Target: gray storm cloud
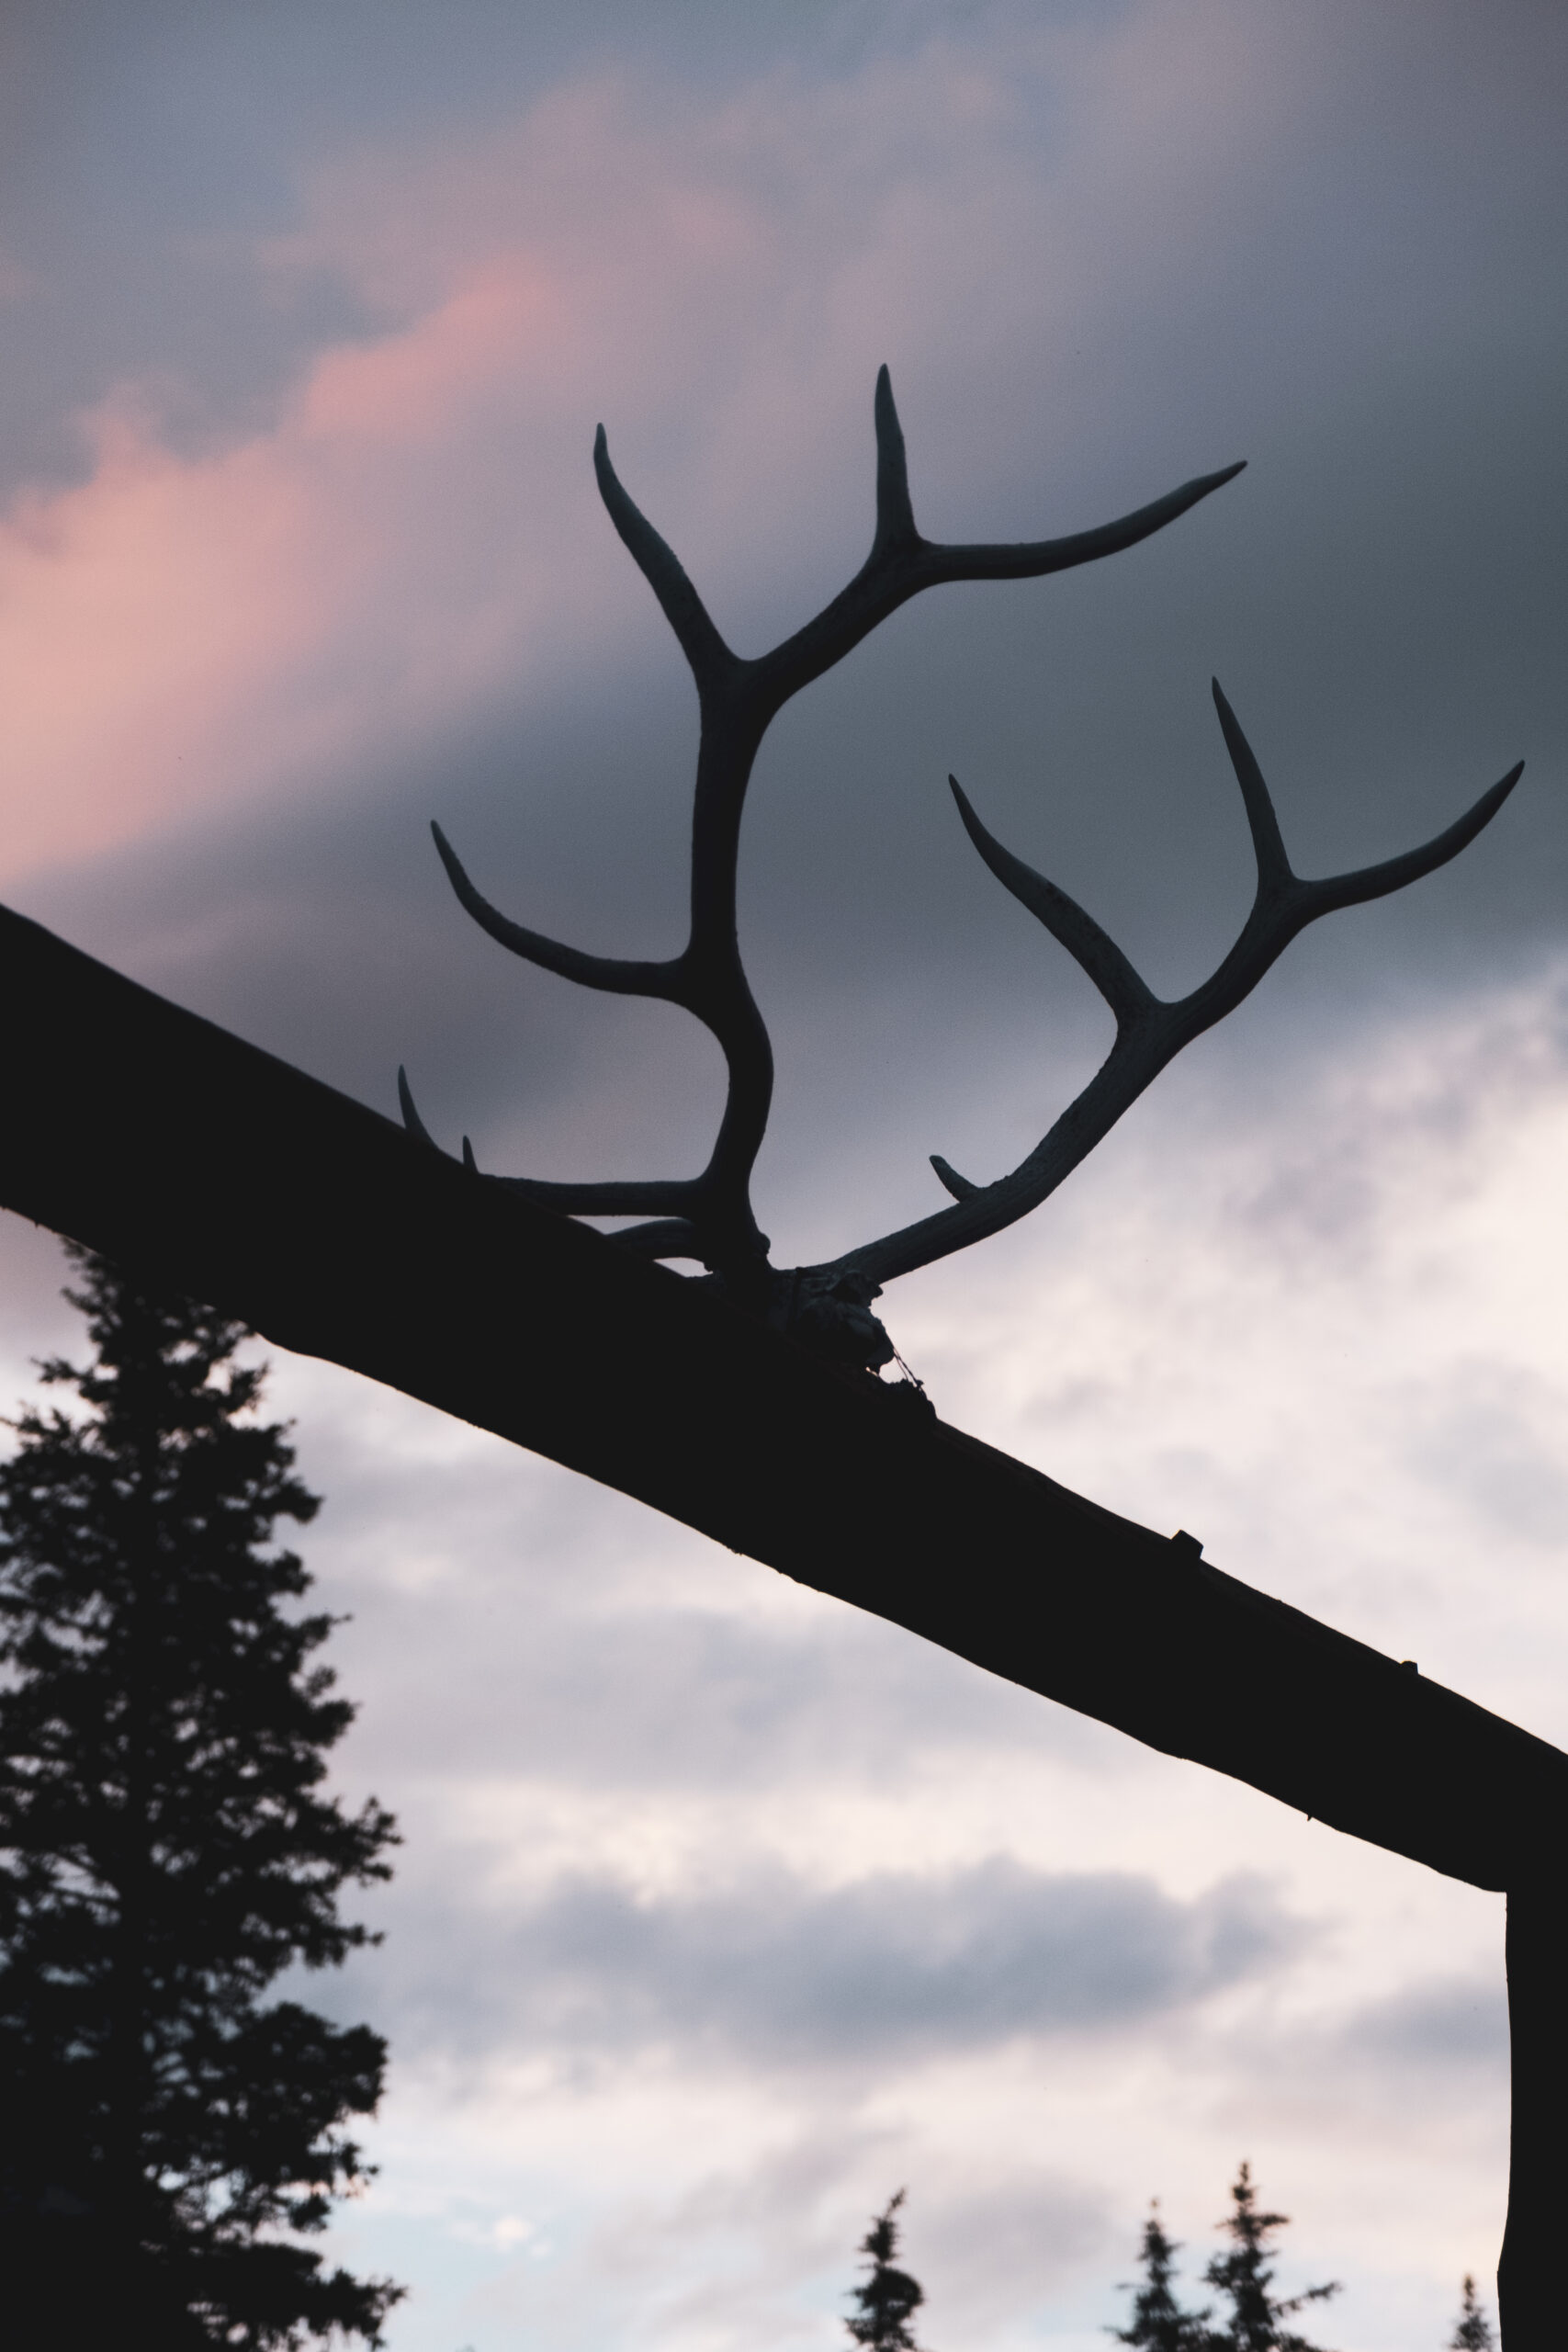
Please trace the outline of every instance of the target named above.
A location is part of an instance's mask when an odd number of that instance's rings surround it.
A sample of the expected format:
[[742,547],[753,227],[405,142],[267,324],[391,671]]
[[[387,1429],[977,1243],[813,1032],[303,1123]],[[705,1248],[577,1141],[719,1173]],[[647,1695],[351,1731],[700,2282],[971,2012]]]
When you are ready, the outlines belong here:
[[[1231,1877],[1189,1903],[1171,1898],[1146,1877],[1039,1872],[1000,1857],[943,1873],[874,1872],[835,1890],[815,1890],[778,1871],[716,1894],[696,1890],[644,1897],[611,1876],[566,1876],[532,1902],[476,1904],[428,1884],[395,1922],[392,1954],[372,1967],[377,2002],[412,2063],[502,2051],[558,2064],[679,2053],[684,2064],[881,2068],[1029,2037],[1146,2026],[1300,1956],[1307,1931],[1254,1876]],[[334,1998],[340,2005],[366,1990],[349,1980]]]

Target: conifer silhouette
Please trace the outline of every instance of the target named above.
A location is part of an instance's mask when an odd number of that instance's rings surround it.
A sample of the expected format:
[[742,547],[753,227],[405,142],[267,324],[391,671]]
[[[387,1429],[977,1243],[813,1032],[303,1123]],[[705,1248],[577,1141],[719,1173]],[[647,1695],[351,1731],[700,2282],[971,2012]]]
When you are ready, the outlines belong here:
[[265,1990],[288,1964],[334,1965],[367,1937],[336,1907],[343,1887],[385,1878],[393,1822],[372,1800],[354,1815],[321,1792],[326,1756],[353,1716],[316,1654],[333,1620],[288,1612],[310,1582],[295,1555],[268,1548],[276,1520],[310,1521],[318,1502],[295,1477],[284,1430],[254,1418],[263,1374],[234,1363],[243,1328],[76,1250],[94,1354],[85,1369],[51,1360],[42,1379],[74,1395],[68,1408],[20,1412],[13,1457],[0,1465],[0,2298],[17,2352],[109,2352],[114,2346],[294,2347],[335,2330],[375,2343],[398,2288],[324,2267],[294,2233],[314,2232],[366,2170],[344,2120],[375,2109],[386,2044],[366,2026],[342,2028]]
[[1450,2352],[1494,2352],[1495,2337],[1483,2309],[1478,2301],[1473,2276],[1467,2274],[1462,2280],[1461,2314],[1450,2344]]
[[852,2338],[867,2352],[919,2352],[908,2323],[924,2301],[923,2290],[912,2277],[894,2266],[898,2234],[897,2216],[907,2193],[902,2188],[895,2194],[882,2214],[875,2217],[859,2249],[870,2261],[869,2274],[853,2290],[857,2310],[845,2322]]
[[1340,2290],[1336,2282],[1313,2287],[1290,2299],[1276,2299],[1271,2293],[1274,2273],[1267,2259],[1273,2236],[1288,2223],[1288,2216],[1258,2211],[1248,2163],[1243,2161],[1232,2189],[1233,2210],[1218,2226],[1233,2239],[1233,2251],[1213,2257],[1205,2268],[1204,2280],[1230,2300],[1229,2327],[1207,2335],[1214,2352],[1321,2352],[1306,2339],[1280,2325],[1309,2303],[1326,2300]]
[[1155,2352],[1206,2352],[1214,2340],[1206,2328],[1207,2310],[1195,2313],[1181,2309],[1174,2289],[1175,2256],[1179,2249],[1164,2231],[1156,2199],[1144,2227],[1140,2252],[1144,2274],[1141,2285],[1127,2290],[1135,2295],[1130,2327],[1109,2331],[1120,2343]]

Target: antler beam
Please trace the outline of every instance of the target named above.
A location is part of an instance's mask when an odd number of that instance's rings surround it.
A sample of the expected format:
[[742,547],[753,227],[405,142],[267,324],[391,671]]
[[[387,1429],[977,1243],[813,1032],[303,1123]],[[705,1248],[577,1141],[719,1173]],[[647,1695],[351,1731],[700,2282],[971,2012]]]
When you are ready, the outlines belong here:
[[[760,658],[741,658],[727,644],[675,554],[626,493],[613,467],[602,425],[593,448],[598,486],[615,529],[649,582],[687,660],[697,689],[701,725],[692,823],[690,932],[682,952],[662,962],[590,956],[509,919],[479,892],[439,826],[432,826],[437,849],[460,904],[495,941],[526,961],[589,988],[680,1004],[711,1030],[726,1057],[728,1092],[707,1166],[689,1179],[570,1183],[506,1176],[490,1180],[569,1215],[640,1218],[616,1239],[641,1256],[700,1259],[738,1298],[849,1361],[884,1363],[893,1348],[868,1308],[883,1283],[1004,1228],[1047,1198],[1183,1046],[1235,1008],[1304,925],[1335,910],[1388,894],[1448,862],[1489,822],[1518,777],[1517,766],[1434,842],[1373,868],[1309,882],[1293,874],[1258,764],[1216,683],[1214,699],[1251,830],[1258,878],[1252,910],[1233,948],[1208,980],[1178,1002],[1157,1000],[1122,950],[1080,906],[993,838],[955,781],[950,779],[965,831],[994,875],[1045,925],[1095,982],[1116,1017],[1116,1039],[1102,1068],[1024,1160],[1006,1177],[979,1185],[933,1154],[932,1166],[953,1204],[822,1265],[774,1275],[750,1201],[750,1182],[771,1108],[773,1075],[771,1042],[744,971],[737,931],[737,865],[745,795],[765,730],[784,702],[850,653],[872,629],[920,591],[951,581],[1036,578],[1117,552],[1156,532],[1243,469],[1236,465],[1205,475],[1099,529],[1040,542],[944,544],[925,540],[914,520],[904,438],[885,367],[875,388],[876,496],[873,546],[858,574],[804,627]],[[404,1122],[423,1142],[432,1141],[400,1071]]]
[[[806,626],[760,659],[741,659],[728,646],[674,553],[629,498],[614,469],[601,425],[593,456],[600,492],[616,530],[649,582],[687,660],[698,692],[701,729],[693,815],[690,933],[682,954],[660,963],[588,956],[508,919],[479,894],[439,827],[433,827],[437,848],[460,903],[494,940],[527,961],[592,989],[664,999],[684,1007],[710,1029],[725,1055],[728,1082],[726,1106],[709,1162],[698,1177],[675,1181],[579,1184],[497,1178],[535,1200],[575,1215],[632,1215],[656,1220],[619,1238],[644,1254],[700,1258],[739,1295],[765,1303],[771,1279],[750,1198],[750,1181],[771,1107],[773,1074],[770,1039],[745,975],[737,937],[736,888],[740,824],[752,766],[767,728],[784,702],[847,655],[881,621],[924,589],[953,581],[1036,578],[1111,555],[1156,533],[1241,470],[1238,465],[1202,477],[1098,530],[1022,544],[942,545],[924,540],[915,526],[902,433],[886,367],[875,386],[876,520],[871,552],[855,578]],[[401,1079],[405,1122],[423,1141],[431,1140]]]
[[1523,772],[1520,762],[1443,833],[1399,856],[1345,875],[1308,880],[1292,872],[1263,774],[1216,680],[1212,691],[1229,754],[1241,789],[1256,856],[1257,886],[1252,909],[1235,944],[1212,976],[1179,1001],[1157,1000],[1118,945],[1074,899],[1001,845],[984,826],[956,780],[949,778],[964,829],[992,873],[1067,950],[1101,992],[1116,1019],[1116,1036],[1105,1063],[1038,1145],[1010,1173],[984,1187],[960,1176],[937,1154],[931,1163],[955,1204],[809,1272],[819,1281],[856,1273],[878,1285],[1003,1229],[1043,1202],[1080,1162],[1181,1048],[1236,1008],[1301,931],[1323,915],[1398,891],[1450,861],[1491,822]]

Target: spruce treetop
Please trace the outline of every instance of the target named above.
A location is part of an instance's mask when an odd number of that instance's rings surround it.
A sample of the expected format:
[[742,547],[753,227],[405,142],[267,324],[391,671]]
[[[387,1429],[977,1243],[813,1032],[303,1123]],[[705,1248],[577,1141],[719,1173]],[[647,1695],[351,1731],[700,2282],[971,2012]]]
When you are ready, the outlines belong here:
[[856,2311],[845,2321],[851,2337],[867,2352],[919,2352],[908,2324],[925,2299],[922,2289],[911,2276],[893,2265],[898,2240],[897,2214],[907,2193],[900,2188],[881,2214],[874,2218],[860,2249],[871,2264],[868,2275],[853,2290]]
[[1495,2336],[1490,2324],[1477,2296],[1474,2277],[1467,2273],[1462,2281],[1461,2315],[1450,2342],[1450,2352],[1495,2352]]
[[1123,2290],[1134,2292],[1134,2301],[1129,2328],[1109,2331],[1120,2343],[1149,2352],[1207,2352],[1215,2340],[1206,2326],[1208,2309],[1194,2313],[1182,2309],[1175,2290],[1175,2258],[1179,2248],[1166,2233],[1159,2216],[1158,2201],[1154,2200],[1144,2228],[1140,2251],[1144,2275],[1140,2285],[1125,2282]]
[[1243,2163],[1232,2189],[1232,2211],[1219,2225],[1233,2241],[1230,2250],[1211,2259],[1204,2271],[1205,2284],[1218,2290],[1229,2306],[1225,2324],[1212,2324],[1212,2306],[1190,2312],[1179,2301],[1176,2278],[1177,2245],[1165,2232],[1156,2200],[1144,2227],[1141,2244],[1142,2279],[1123,2286],[1134,2298],[1128,2326],[1106,2330],[1118,2343],[1153,2352],[1319,2352],[1319,2348],[1285,2324],[1303,2307],[1340,2291],[1336,2284],[1318,2285],[1287,2299],[1273,2293],[1274,2272],[1269,2258],[1271,2239],[1288,2223],[1287,2216],[1259,2210],[1248,2164]]
[[1310,2303],[1325,2301],[1340,2290],[1337,2281],[1312,2287],[1292,2297],[1278,2300],[1271,2291],[1275,2273],[1268,2259],[1273,2236],[1289,2222],[1289,2216],[1259,2211],[1248,2163],[1243,2161],[1232,2190],[1232,2211],[1219,2225],[1233,2240],[1232,2251],[1214,2256],[1205,2267],[1204,2281],[1221,2291],[1231,2302],[1229,2326],[1209,2339],[1224,2352],[1320,2352],[1320,2348],[1281,2324]]

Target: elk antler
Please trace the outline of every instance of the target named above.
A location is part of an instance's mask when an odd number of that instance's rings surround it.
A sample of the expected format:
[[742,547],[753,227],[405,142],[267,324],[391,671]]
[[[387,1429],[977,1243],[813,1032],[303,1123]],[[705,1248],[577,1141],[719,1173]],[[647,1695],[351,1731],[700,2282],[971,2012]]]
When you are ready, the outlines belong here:
[[[1239,464],[1202,477],[1100,528],[1052,540],[1018,544],[940,545],[921,538],[912,517],[904,441],[886,367],[875,386],[876,518],[872,549],[859,573],[819,614],[778,646],[755,660],[741,659],[724,641],[675,556],[626,493],[612,467],[602,425],[593,458],[601,493],[618,534],[648,580],[688,661],[698,691],[701,728],[692,830],[691,932],[684,950],[660,963],[599,957],[561,944],[505,918],[478,892],[438,826],[432,831],[459,901],[493,939],[527,960],[592,989],[659,998],[685,1007],[711,1030],[725,1053],[728,1080],[728,1100],[712,1155],[700,1176],[670,1182],[581,1183],[495,1178],[566,1214],[652,1217],[615,1238],[655,1257],[697,1257],[746,1295],[767,1295],[766,1238],[756,1227],[748,1188],[771,1105],[773,1064],[767,1032],[746,979],[737,939],[736,883],[740,819],[752,765],[766,729],[785,701],[843,658],[877,625],[920,591],[949,581],[1035,578],[1115,553],[1152,535],[1242,470]],[[400,1073],[400,1100],[410,1130],[430,1141]]]
[[1116,1018],[1116,1036],[1110,1054],[1095,1076],[1020,1166],[987,1186],[975,1185],[933,1154],[931,1164],[955,1204],[847,1254],[805,1274],[818,1286],[857,1278],[862,1287],[878,1285],[1000,1230],[1045,1200],[1182,1047],[1235,1008],[1303,927],[1326,913],[1397,891],[1451,860],[1488,824],[1518,781],[1520,762],[1448,829],[1419,848],[1356,872],[1315,880],[1301,879],[1290,865],[1273,806],[1254,755],[1216,680],[1213,695],[1248,819],[1258,874],[1253,906],[1238,938],[1212,977],[1173,1003],[1157,999],[1117,944],[1074,899],[1005,849],[984,827],[955,779],[949,781],[969,837],[992,872],[1044,925],[1092,978]]

